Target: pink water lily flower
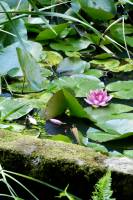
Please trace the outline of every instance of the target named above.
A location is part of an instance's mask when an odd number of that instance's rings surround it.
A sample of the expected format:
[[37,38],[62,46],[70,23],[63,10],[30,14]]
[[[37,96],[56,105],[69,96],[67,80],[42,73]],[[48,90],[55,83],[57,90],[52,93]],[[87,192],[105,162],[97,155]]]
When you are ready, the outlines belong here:
[[101,90],[96,89],[98,90],[89,91],[91,92],[86,96],[88,97],[84,99],[86,102],[87,103],[93,106],[93,107],[106,106],[108,103],[112,98],[112,96],[111,96],[106,93],[108,92],[101,89]]

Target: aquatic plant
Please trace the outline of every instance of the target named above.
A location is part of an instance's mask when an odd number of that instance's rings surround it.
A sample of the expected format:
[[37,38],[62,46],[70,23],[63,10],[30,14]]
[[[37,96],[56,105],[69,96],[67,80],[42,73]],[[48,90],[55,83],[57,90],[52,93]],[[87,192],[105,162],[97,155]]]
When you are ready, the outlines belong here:
[[111,183],[112,181],[111,176],[111,172],[109,171],[96,183],[95,187],[95,191],[93,193],[92,200],[114,200],[116,199],[112,198],[111,197],[113,193],[113,191],[111,189]]
[[109,95],[108,96],[107,91],[101,90],[92,90],[94,91],[90,91],[90,93],[86,96],[88,97],[84,99],[87,103],[93,106],[93,107],[106,106],[111,99],[113,97]]

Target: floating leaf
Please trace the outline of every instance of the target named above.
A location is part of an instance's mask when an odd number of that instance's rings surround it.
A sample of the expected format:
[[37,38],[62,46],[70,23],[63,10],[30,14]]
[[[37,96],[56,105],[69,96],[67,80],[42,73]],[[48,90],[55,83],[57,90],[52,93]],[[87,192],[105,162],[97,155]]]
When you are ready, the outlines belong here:
[[87,70],[86,70],[84,74],[97,77],[98,78],[102,77],[104,73],[102,70],[94,69],[89,69]]
[[70,111],[71,115],[81,118],[89,118],[89,114],[86,113],[86,112],[79,103],[74,96],[70,94],[67,90],[63,89],[63,93],[67,103],[67,105]]
[[51,43],[50,46],[52,49],[65,52],[72,52],[79,51],[83,49],[86,49],[92,42],[91,43],[88,39],[84,38],[76,39],[72,38],[68,38],[64,40],[60,40],[57,42]]
[[0,102],[1,117],[1,121],[6,120],[12,120],[17,119],[25,115],[30,112],[33,108],[33,106],[27,101],[22,100],[18,99],[11,99],[7,98],[1,101]]
[[89,128],[87,132],[87,137],[92,140],[98,142],[104,142],[116,139],[116,138],[120,136],[116,133],[105,132],[98,129],[93,128]]
[[119,66],[119,71],[128,72],[133,71],[133,63],[129,63],[127,64],[126,64]]
[[127,90],[125,91],[130,90],[131,90],[133,86],[133,81],[131,80],[127,80],[129,81],[118,81],[111,83],[106,86],[106,89],[109,91],[120,91]]
[[[118,23],[116,24],[112,26],[111,25],[110,32],[114,39],[118,41],[119,42],[123,43],[124,44],[123,29],[123,27],[121,23]],[[133,47],[133,39],[131,35],[132,33],[133,35],[133,26],[130,24],[126,24],[125,22],[124,27],[124,33],[126,41],[126,42],[129,46]]]
[[38,41],[46,40],[53,39],[59,36],[64,30],[64,29],[68,27],[68,24],[66,23],[62,24],[52,26],[52,27],[55,31],[54,33],[51,29],[47,28],[39,33],[39,34],[36,39]]
[[132,129],[131,125],[133,122],[133,120],[125,119],[115,119],[113,120],[109,120],[104,122],[100,122],[96,124],[100,129],[104,129],[102,130],[101,130],[94,128],[89,128],[87,132],[87,137],[92,140],[98,142],[106,142],[108,141],[121,139],[126,138],[133,135],[133,127]]
[[133,89],[128,90],[127,91],[125,90],[121,90],[117,92],[113,92],[112,94],[114,98],[125,99],[129,100],[133,99]]
[[132,85],[133,87],[133,81],[131,80],[127,81],[118,81],[111,83],[106,86],[106,89],[109,91],[116,91],[111,94],[116,98],[125,99],[133,99],[133,90]]
[[59,65],[57,69],[57,72],[60,73],[67,73],[72,75],[73,74],[83,73],[85,70],[86,69],[88,69],[90,67],[88,62],[84,61],[79,58],[65,58]]
[[71,52],[66,51],[65,54],[67,56],[71,58],[80,58],[81,56],[82,55],[78,52],[77,51]]
[[133,159],[133,150],[124,150],[123,154],[125,154],[123,155],[129,157]]
[[87,0],[78,0],[81,6],[81,10],[82,8],[86,13],[86,14],[90,16],[94,19],[101,20],[106,21],[104,20],[108,20],[112,18],[113,18],[116,13],[116,10],[115,5],[113,0],[108,1],[98,0],[92,0],[94,1],[90,0],[86,1]]
[[70,138],[66,136],[61,134],[59,134],[52,136],[48,137],[49,139],[57,141],[63,141],[69,143],[71,143],[71,139]]
[[103,130],[110,133],[118,134],[119,137],[117,138],[122,138],[127,137],[133,135],[133,120],[131,119],[113,119],[111,120],[101,122],[103,121],[101,121],[97,123],[97,126],[101,128]]
[[78,75],[73,75],[69,77],[62,77],[58,79],[53,81],[52,84],[57,90],[64,88],[68,88],[72,89],[75,94],[76,97],[86,97],[90,90],[101,89],[104,87],[104,83],[99,80],[99,79],[94,76],[85,75],[80,74]]
[[104,153],[108,153],[108,151],[106,147],[100,144],[95,143],[91,142],[88,142],[86,146],[95,150],[96,151]]
[[23,125],[13,123],[7,124],[8,123],[4,124],[0,123],[0,129],[6,129],[16,132],[22,132],[25,128],[25,126]]
[[93,60],[90,62],[93,67],[103,68],[103,69],[115,72],[118,72],[122,70],[120,68],[119,70],[120,61],[117,61],[119,60],[108,58],[110,59],[97,60]]
[[116,118],[118,114],[124,113],[128,112],[133,111],[133,107],[132,106],[128,106],[123,104],[116,104],[112,103],[107,106],[103,108],[101,107],[97,109],[92,107],[89,107],[85,108],[85,109],[87,113],[91,113],[92,118],[96,121],[98,122],[102,120],[104,121],[105,120],[110,117],[116,116]]
[[[22,94],[27,93],[32,93],[36,91],[28,84],[30,83],[25,82],[25,83],[18,81],[20,82],[15,82],[11,84],[9,84],[10,90],[15,93],[21,94],[24,93]],[[49,81],[47,79],[43,78],[42,84],[40,90],[43,90],[47,88]]]
[[60,55],[62,54],[60,54],[55,51],[43,51],[43,55],[44,54],[41,61],[45,66],[51,66],[49,67],[54,66],[55,66],[59,64],[63,59],[64,58]]
[[41,68],[41,73],[42,77],[46,77],[46,78],[53,75],[53,74],[52,70],[45,68]]

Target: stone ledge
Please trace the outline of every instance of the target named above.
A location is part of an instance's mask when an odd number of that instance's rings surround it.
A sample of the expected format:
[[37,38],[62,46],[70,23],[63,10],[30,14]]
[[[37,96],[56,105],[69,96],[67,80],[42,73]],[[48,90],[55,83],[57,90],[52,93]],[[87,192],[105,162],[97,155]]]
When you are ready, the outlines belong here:
[[97,181],[105,172],[108,168],[112,171],[113,183],[112,183],[116,197],[121,200],[133,198],[133,193],[132,189],[133,183],[133,160],[128,158],[108,158],[107,156],[100,153],[96,152],[91,149],[77,145],[62,142],[58,142],[46,139],[47,140],[38,139],[34,137],[26,135],[15,134],[8,132],[0,132],[0,162],[4,168],[10,170],[29,175],[57,186],[64,189],[69,183],[71,192],[85,200],[89,198],[92,193],[94,185]]

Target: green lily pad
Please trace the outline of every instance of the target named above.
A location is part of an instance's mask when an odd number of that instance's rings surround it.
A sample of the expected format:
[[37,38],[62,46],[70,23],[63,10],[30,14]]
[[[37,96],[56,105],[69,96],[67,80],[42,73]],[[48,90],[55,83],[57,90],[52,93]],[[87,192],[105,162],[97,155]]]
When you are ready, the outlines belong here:
[[95,1],[90,0],[86,1],[87,0],[78,0],[79,4],[80,2],[81,8],[82,9],[86,12],[86,14],[92,17],[92,19],[101,20],[106,21],[104,20],[108,20],[112,18],[113,18],[116,13],[116,10],[115,5],[113,0],[108,1],[98,0],[93,0]]
[[17,53],[19,62],[24,76],[26,81],[27,81],[32,89],[36,91],[40,91],[42,88],[42,78],[40,68],[40,66],[36,61],[33,56],[24,49],[18,48],[17,49]]
[[123,104],[116,104],[112,103],[107,106],[103,108],[101,107],[97,108],[89,107],[85,108],[85,111],[90,114],[91,112],[91,117],[96,121],[98,122],[103,120],[103,121],[107,119],[107,118],[118,117],[118,114],[125,113],[132,111],[133,111],[133,107],[132,106],[128,106]]
[[55,135],[48,137],[50,140],[59,141],[68,142],[66,143],[71,143],[72,142],[70,138],[67,136],[60,134],[56,134],[58,135]]
[[90,62],[93,67],[97,67],[100,68],[114,72],[119,72],[120,70],[119,69],[120,61],[115,59],[109,58],[110,59],[95,60],[90,61]]
[[15,99],[5,98],[3,101],[3,98],[0,102],[1,119],[1,121],[6,120],[12,120],[17,119],[25,115],[30,112],[33,108],[33,105],[30,104],[29,101],[19,99]]
[[[10,89],[12,92],[20,94],[25,93],[31,93],[36,91],[26,82],[25,83],[18,81],[20,82],[16,82],[9,85]],[[40,91],[46,89],[48,85],[49,81],[45,78],[43,78],[42,87],[41,85]]]
[[74,96],[70,94],[67,90],[63,89],[63,93],[66,101],[67,103],[67,105],[70,111],[71,115],[81,118],[89,118],[89,114],[87,114],[87,113],[79,103]]
[[43,51],[41,62],[43,63],[43,65],[51,67],[51,66],[55,66],[59,64],[63,59],[64,58],[60,55],[62,54],[60,54],[55,51]]
[[98,78],[102,77],[104,73],[102,70],[94,69],[89,69],[87,70],[86,70],[84,74],[94,76]]
[[111,133],[109,134],[114,134],[116,135],[117,133],[117,138],[115,135],[115,138],[120,139],[128,137],[133,135],[133,128],[132,123],[133,125],[133,120],[131,119],[113,119],[111,120],[106,121],[102,122],[99,122],[96,124],[98,127],[106,132]]
[[[123,35],[123,28],[122,23],[118,23],[116,24],[112,26],[111,25],[110,32],[114,39],[118,41],[119,42],[124,44],[125,43]],[[127,45],[131,46],[132,48],[133,46],[133,39],[131,35],[132,33],[133,35],[133,26],[130,24],[126,24],[125,22],[124,27],[124,32],[125,38]]]
[[127,91],[132,89],[133,85],[133,81],[131,80],[127,80],[129,81],[118,81],[111,83],[106,86],[106,89],[109,91],[122,91],[126,90]]
[[49,28],[47,28],[40,32],[38,36],[36,37],[36,41],[40,41],[45,40],[53,39],[59,36],[64,30],[64,29],[68,27],[68,24],[66,23],[62,24],[52,26],[52,27],[55,31],[55,32]]
[[72,52],[79,51],[83,49],[86,49],[92,42],[91,43],[88,39],[84,38],[76,39],[72,38],[68,38],[64,40],[60,40],[57,42],[51,43],[50,46],[52,49],[65,52]]
[[87,132],[87,137],[92,140],[96,142],[104,142],[116,139],[118,136],[118,134],[116,133],[105,132],[98,129],[93,128],[89,128]]
[[113,92],[112,94],[114,98],[122,99],[126,99],[129,100],[133,99],[133,89],[128,90],[127,91],[125,90],[121,90],[117,92]]
[[65,58],[59,65],[57,69],[57,72],[60,73],[70,73],[71,75],[74,74],[82,73],[86,70],[84,69],[88,69],[90,66],[88,62],[84,61],[79,58]]
[[133,128],[132,123],[133,125],[133,119],[113,119],[109,120],[101,121],[96,124],[101,130],[97,129],[91,128],[88,129],[87,134],[88,138],[98,142],[106,142],[112,140],[121,139],[126,138],[130,136],[133,136]]
[[62,77],[58,79],[53,81],[52,84],[54,88],[55,86],[56,90],[58,90],[64,88],[68,88],[72,89],[76,97],[86,97],[87,95],[90,91],[91,90],[100,89],[104,88],[104,83],[99,80],[99,79],[94,76],[85,75],[80,74],[78,75],[73,75],[69,77]]
[[81,118],[85,118],[90,119],[91,117],[83,108],[79,103],[75,97],[69,92],[65,89],[63,89],[54,94],[52,98],[48,101],[45,112],[45,116],[47,120],[48,119],[54,118],[63,113],[68,109],[69,109],[70,115],[75,116]]

